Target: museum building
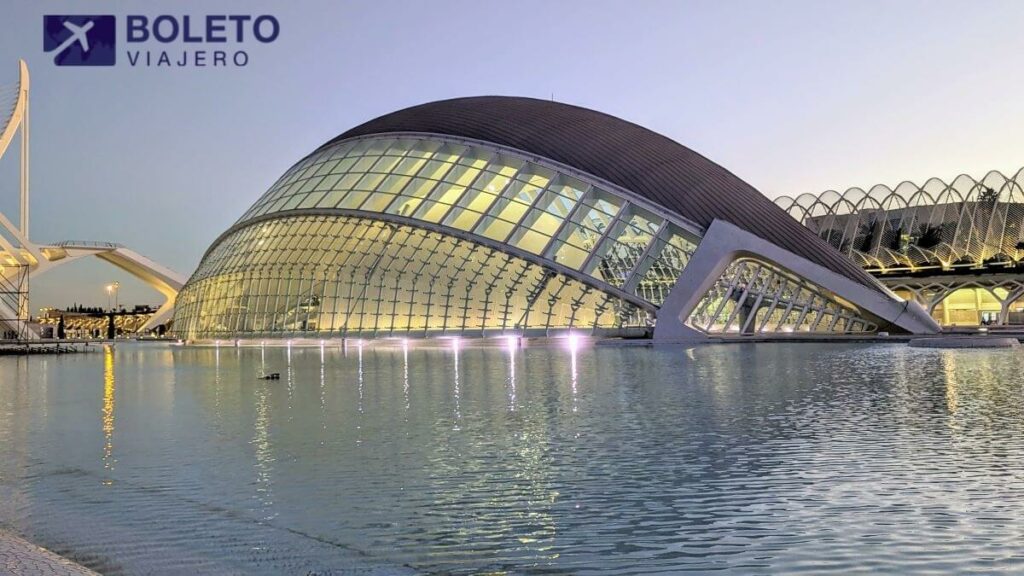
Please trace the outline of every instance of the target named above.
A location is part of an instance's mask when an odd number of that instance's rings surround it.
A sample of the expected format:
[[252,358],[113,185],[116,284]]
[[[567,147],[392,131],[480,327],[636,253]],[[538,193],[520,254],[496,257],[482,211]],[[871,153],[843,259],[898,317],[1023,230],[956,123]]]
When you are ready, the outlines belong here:
[[769,337],[813,334],[932,333],[939,326],[918,303],[904,300],[752,187],[716,163],[662,135],[605,113],[546,100],[489,96],[438,101],[400,110],[364,123],[323,144],[284,173],[208,250],[177,298],[172,331],[190,342],[221,339],[554,336],[567,334],[680,341],[751,336]]
[[993,170],[979,180],[963,174],[948,182],[934,177],[920,184],[905,181],[894,187],[881,184],[872,187],[777,198],[776,203],[813,232],[904,299],[915,301],[925,308],[938,323],[945,327],[1024,326],[1024,168],[1009,176]]

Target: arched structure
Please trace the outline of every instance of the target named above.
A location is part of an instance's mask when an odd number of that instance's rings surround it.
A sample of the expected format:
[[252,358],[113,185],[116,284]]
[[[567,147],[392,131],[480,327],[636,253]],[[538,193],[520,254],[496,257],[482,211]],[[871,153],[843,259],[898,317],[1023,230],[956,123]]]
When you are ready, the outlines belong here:
[[549,335],[570,331],[678,340],[736,333],[771,335],[789,332],[860,333],[881,329],[924,333],[937,328],[919,307],[901,301],[732,173],[664,136],[617,118],[574,106],[529,98],[477,97],[435,102],[402,110],[367,122],[331,140],[290,168],[239,220],[213,243],[180,295],[175,318],[175,333],[187,339],[310,337]]
[[172,317],[175,299],[185,280],[182,276],[120,245],[102,242],[62,242],[54,244],[36,244],[29,239],[29,96],[30,80],[26,63],[22,60],[19,64],[19,80],[12,90],[0,90],[0,110],[8,103],[11,111],[9,116],[0,118],[0,158],[5,154],[16,136],[20,133],[20,212],[18,226],[0,212],[0,335],[26,339],[39,338],[39,332],[29,324],[28,296],[30,280],[57,266],[87,256],[96,256],[132,274],[160,292],[165,298],[164,304],[143,328],[144,332],[166,322]]
[[831,190],[818,195],[804,194],[794,198],[784,196],[776,199],[777,204],[835,248],[868,270],[876,272],[929,269],[968,269],[991,265],[1015,265],[1024,259],[1024,168],[1009,177],[993,170],[978,181],[964,173],[948,183],[933,177],[920,186],[906,181],[893,188],[885,185],[876,185],[866,192],[860,188],[851,188],[840,194]]
[[900,295],[921,304],[939,324],[949,326],[1024,325],[1024,286],[1019,279],[1024,262],[1024,168],[1009,177],[995,170],[978,179],[962,174],[948,183],[933,177],[920,186],[906,181],[894,187],[875,185],[865,192],[862,188],[778,198],[776,203],[813,232]]

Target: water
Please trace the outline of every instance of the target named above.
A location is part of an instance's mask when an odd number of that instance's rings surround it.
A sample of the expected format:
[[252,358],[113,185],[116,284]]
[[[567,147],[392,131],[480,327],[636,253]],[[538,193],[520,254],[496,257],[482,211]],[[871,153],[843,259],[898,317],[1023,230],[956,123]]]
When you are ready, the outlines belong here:
[[[733,573],[792,573],[1024,571],[1024,353],[1011,350],[930,351],[897,345],[780,344],[726,345],[666,350],[621,348],[429,349],[216,349],[124,344],[103,352],[55,357],[0,358],[0,525],[102,572],[175,574],[506,573],[666,573],[720,570]],[[279,382],[255,379],[262,368],[283,373]]]

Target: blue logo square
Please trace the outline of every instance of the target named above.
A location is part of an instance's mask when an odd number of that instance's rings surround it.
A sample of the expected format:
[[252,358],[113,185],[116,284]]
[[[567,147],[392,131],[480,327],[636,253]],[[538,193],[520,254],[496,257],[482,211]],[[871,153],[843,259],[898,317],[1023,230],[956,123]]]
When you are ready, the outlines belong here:
[[59,66],[114,66],[116,59],[116,20],[114,15],[44,15],[44,53],[54,53],[54,63]]

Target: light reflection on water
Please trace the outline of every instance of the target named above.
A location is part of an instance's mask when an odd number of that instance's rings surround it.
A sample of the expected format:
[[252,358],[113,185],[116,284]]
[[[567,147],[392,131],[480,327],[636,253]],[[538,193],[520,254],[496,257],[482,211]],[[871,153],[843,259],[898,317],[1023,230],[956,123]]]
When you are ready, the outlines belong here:
[[[114,369],[114,352],[112,346],[104,345],[104,376],[103,381],[104,385],[102,419],[102,427],[104,439],[103,458],[103,465],[108,474],[114,469],[115,460],[113,454],[113,438],[115,423],[115,389],[116,385]],[[109,484],[113,481],[108,479],[104,482]]]
[[[0,525],[107,573],[340,573],[350,569],[384,573],[480,571],[610,573],[662,571],[799,572],[948,572],[1024,570],[1024,447],[1023,354],[1017,351],[942,351],[878,345],[738,345],[669,350],[579,347],[521,348],[512,339],[504,346],[479,350],[453,340],[431,350],[398,342],[388,349],[371,346],[169,348],[161,345],[122,345],[79,356],[0,358]],[[259,380],[267,372],[282,372],[281,381]]]

